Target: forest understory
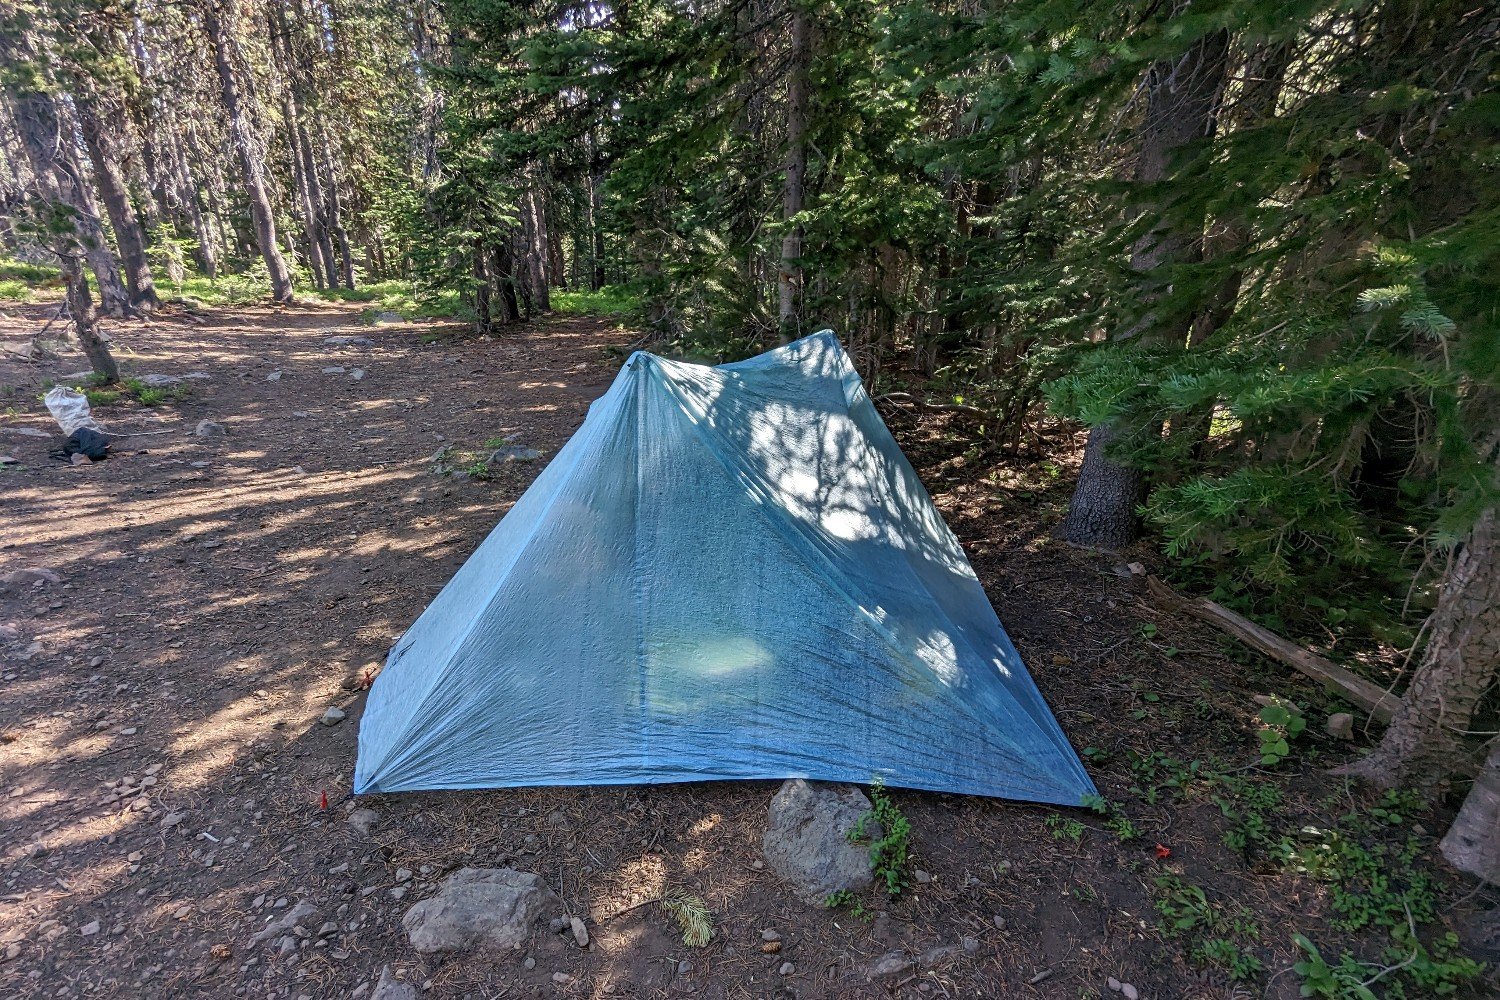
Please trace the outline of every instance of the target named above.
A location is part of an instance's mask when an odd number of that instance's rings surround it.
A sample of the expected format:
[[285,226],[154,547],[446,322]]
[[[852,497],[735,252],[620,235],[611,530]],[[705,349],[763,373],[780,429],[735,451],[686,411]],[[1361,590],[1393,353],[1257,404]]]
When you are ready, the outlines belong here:
[[[49,570],[0,592],[0,995],[344,998],[372,985],[384,967],[433,996],[1145,997],[1186,998],[1493,995],[1497,941],[1481,920],[1498,895],[1443,867],[1434,846],[1453,816],[1402,792],[1380,793],[1329,771],[1380,739],[1361,714],[1351,741],[1325,733],[1325,719],[1346,707],[1292,672],[1153,602],[1129,561],[1161,568],[1149,544],[1112,556],[1057,540],[1084,442],[1067,424],[1046,425],[1039,455],[976,449],[958,414],[924,414],[887,402],[884,411],[1109,806],[1061,810],[981,798],[892,791],[912,827],[907,888],[894,898],[875,890],[834,910],[797,902],[758,861],[772,783],[414,794],[361,799],[378,816],[366,833],[346,821],[364,684],[391,645],[580,423],[639,333],[614,319],[554,317],[487,336],[434,320],[371,326],[356,305],[301,301],[285,308],[161,309],[150,322],[112,326],[124,375],[194,376],[149,407],[126,392],[96,398],[95,416],[120,438],[109,461],[76,467],[47,459],[55,433],[36,397],[83,366],[76,352],[41,364],[0,359],[0,452],[16,460],[1,470],[0,570]],[[543,929],[525,949],[451,959],[415,954],[401,930],[401,914],[455,868],[507,865],[541,874],[592,932],[587,950]],[[652,900],[671,887],[699,895],[712,914],[712,941],[692,949]],[[1298,706],[1286,756],[1264,762],[1260,695]],[[0,318],[0,347],[21,349],[57,306],[38,300]],[[539,460],[486,466],[482,457],[504,437],[542,452]],[[303,903],[308,938],[255,935]],[[883,977],[874,963],[896,950],[910,963]],[[320,722],[330,705],[348,712],[335,726]]]

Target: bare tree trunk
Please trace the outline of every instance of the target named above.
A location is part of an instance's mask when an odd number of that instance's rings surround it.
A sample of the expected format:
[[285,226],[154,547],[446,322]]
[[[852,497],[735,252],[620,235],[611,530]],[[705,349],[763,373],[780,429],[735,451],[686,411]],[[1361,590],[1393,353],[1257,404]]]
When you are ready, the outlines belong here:
[[100,99],[85,92],[90,83],[79,79],[75,91],[73,105],[78,115],[80,129],[94,168],[94,176],[114,233],[132,309],[149,312],[160,304],[147,258],[145,238],[133,207],[114,140],[99,120],[101,111],[116,119],[123,118],[123,109],[110,99],[101,107]]
[[354,264],[346,229],[342,220],[342,209],[339,190],[339,167],[329,135],[321,119],[314,108],[314,116],[322,147],[324,165],[327,171],[326,196],[326,226],[337,244],[342,263],[342,278],[344,287],[352,290],[355,286]]
[[269,272],[272,297],[277,302],[289,302],[293,295],[292,277],[278,245],[274,215],[266,185],[261,151],[255,139],[241,97],[234,57],[238,45],[222,19],[218,5],[224,0],[205,0],[201,8],[221,86],[222,98],[229,120],[232,140],[241,169],[242,178],[256,231],[258,247]]
[[535,186],[530,186],[522,195],[522,217],[526,254],[526,264],[530,280],[531,294],[536,310],[544,312],[550,311],[549,280],[548,270],[550,254],[547,247],[547,236],[541,196]]
[[471,304],[475,315],[475,333],[482,336],[490,334],[493,328],[491,313],[491,279],[487,265],[486,254],[482,246],[476,244],[473,249],[471,262],[474,282],[474,290]]
[[789,224],[783,239],[778,277],[778,315],[782,342],[793,340],[799,329],[797,298],[802,279],[800,264],[802,229],[789,222],[803,210],[807,153],[806,144],[808,84],[811,58],[811,18],[806,8],[798,2],[791,14],[791,60],[788,72],[788,87],[786,133],[786,162],[783,192],[783,217]]
[[1440,850],[1454,867],[1477,876],[1488,883],[1500,885],[1500,740],[1493,740],[1484,767],[1471,789],[1457,817],[1440,844]]
[[605,248],[604,233],[601,220],[601,203],[602,175],[598,166],[590,170],[588,198],[589,212],[590,250],[589,285],[591,291],[597,292],[606,284],[605,269]]
[[1431,796],[1439,784],[1464,767],[1471,742],[1468,738],[1477,709],[1500,677],[1500,554],[1496,510],[1492,507],[1481,516],[1458,551],[1454,552],[1443,578],[1438,603],[1429,624],[1429,637],[1420,663],[1399,709],[1377,749],[1343,770],[1381,786],[1411,785]]
[[117,364],[110,351],[98,334],[95,313],[88,285],[76,256],[64,252],[59,254],[61,276],[64,283],[69,314],[83,350],[94,371],[111,383],[118,381],[119,373]]
[[[100,302],[106,314],[117,318],[131,315],[130,296],[122,278],[118,260],[108,243],[94,192],[88,181],[88,173],[80,162],[74,145],[70,142],[58,147],[53,156],[63,200],[76,211],[75,225],[81,240],[85,258],[99,286]],[[66,118],[54,101],[54,112],[58,122],[67,122]]]
[[[1146,115],[1134,179],[1143,185],[1160,183],[1171,174],[1174,156],[1186,144],[1213,134],[1226,67],[1229,40],[1226,32],[1218,31],[1203,37],[1181,61],[1156,63],[1148,73]],[[1063,538],[1078,545],[1117,548],[1137,538],[1140,528],[1137,508],[1146,496],[1146,479],[1141,470],[1121,464],[1111,453],[1113,446],[1148,431],[1105,423],[1091,429],[1078,483],[1062,528]],[[1157,212],[1155,224],[1133,245],[1129,267],[1141,278],[1142,298],[1148,302],[1164,298],[1165,269],[1201,253],[1202,224],[1172,226],[1166,213]],[[1148,336],[1168,342],[1185,340],[1190,316],[1165,317],[1149,311],[1136,326],[1118,337]]]

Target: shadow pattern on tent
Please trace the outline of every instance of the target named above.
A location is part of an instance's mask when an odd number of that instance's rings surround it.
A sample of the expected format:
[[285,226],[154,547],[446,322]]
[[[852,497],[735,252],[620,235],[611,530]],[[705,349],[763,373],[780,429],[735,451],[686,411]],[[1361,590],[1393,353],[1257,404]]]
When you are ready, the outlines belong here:
[[361,728],[355,792],[791,777],[864,783],[879,775],[888,785],[1075,805],[1095,790],[996,617],[963,552],[881,420],[835,336],[826,331],[743,362],[711,368],[634,354],[578,432],[395,647],[371,694]]

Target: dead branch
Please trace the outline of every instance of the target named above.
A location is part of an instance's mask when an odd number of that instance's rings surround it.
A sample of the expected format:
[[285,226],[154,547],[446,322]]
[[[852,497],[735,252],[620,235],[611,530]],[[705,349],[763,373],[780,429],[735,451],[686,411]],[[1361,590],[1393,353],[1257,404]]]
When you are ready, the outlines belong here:
[[1400,703],[1398,697],[1342,667],[1309,651],[1209,600],[1183,597],[1154,575],[1147,580],[1150,593],[1160,606],[1181,611],[1219,628],[1254,650],[1279,661],[1307,676],[1338,691],[1341,696],[1383,723],[1389,723]]

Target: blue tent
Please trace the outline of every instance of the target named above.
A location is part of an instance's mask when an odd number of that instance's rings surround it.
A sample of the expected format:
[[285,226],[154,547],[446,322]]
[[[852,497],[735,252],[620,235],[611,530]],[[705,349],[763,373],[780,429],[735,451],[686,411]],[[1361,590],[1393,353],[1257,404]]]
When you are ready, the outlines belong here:
[[835,335],[826,331],[743,362],[711,368],[635,353],[577,432],[392,650],[370,694],[359,737],[355,792],[800,777],[916,788],[1072,805],[1095,790],[996,617],[964,554],[879,416]]

